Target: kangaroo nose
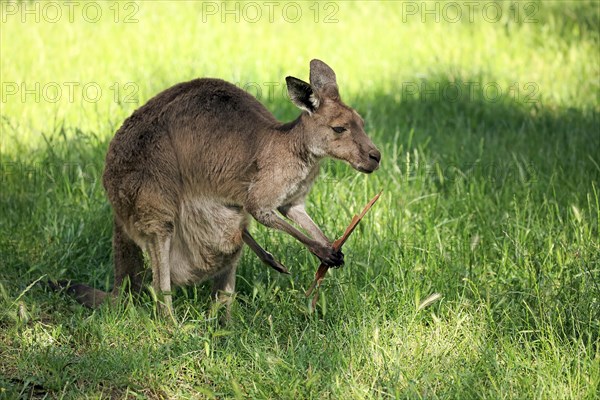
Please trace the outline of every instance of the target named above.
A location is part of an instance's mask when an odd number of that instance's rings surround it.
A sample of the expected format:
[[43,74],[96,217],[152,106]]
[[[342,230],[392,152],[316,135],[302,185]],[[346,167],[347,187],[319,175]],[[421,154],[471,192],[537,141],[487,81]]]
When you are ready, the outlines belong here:
[[381,158],[381,153],[377,150],[373,150],[369,152],[369,158],[374,160],[378,163],[380,162]]

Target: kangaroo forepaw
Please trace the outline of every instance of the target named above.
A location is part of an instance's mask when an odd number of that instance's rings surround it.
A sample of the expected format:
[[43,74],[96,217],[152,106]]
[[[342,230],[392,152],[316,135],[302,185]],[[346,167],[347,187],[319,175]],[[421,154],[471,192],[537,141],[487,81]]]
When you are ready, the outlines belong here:
[[269,256],[264,260],[264,263],[277,271],[284,274],[288,274],[289,275],[290,273],[285,266],[278,261],[271,255],[269,253]]
[[313,253],[320,259],[322,263],[331,268],[336,268],[341,267],[344,263],[344,255],[341,250],[336,250],[329,246],[324,246]]

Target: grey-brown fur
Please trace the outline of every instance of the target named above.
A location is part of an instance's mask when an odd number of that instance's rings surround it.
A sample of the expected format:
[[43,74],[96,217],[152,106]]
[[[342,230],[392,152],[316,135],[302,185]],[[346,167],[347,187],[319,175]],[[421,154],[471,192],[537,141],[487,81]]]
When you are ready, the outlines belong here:
[[[133,288],[140,287],[143,270],[142,250],[148,253],[152,267],[153,287],[164,301],[165,310],[171,312],[171,284],[184,285],[212,279],[214,295],[228,302],[227,298],[219,295],[234,292],[236,265],[245,242],[267,265],[280,265],[253,240],[247,230],[251,216],[266,226],[286,232],[296,238],[325,263],[334,266],[343,263],[343,255],[333,250],[330,242],[304,211],[304,201],[318,173],[320,159],[327,156],[345,160],[361,172],[372,172],[379,166],[380,153],[363,131],[363,122],[359,115],[340,101],[334,72],[323,61],[313,60],[310,65],[310,84],[291,77],[286,78],[291,100],[304,111],[296,121],[285,124],[278,122],[267,109],[252,96],[231,84],[217,79],[198,79],[173,86],[154,97],[125,120],[110,144],[106,160],[103,182],[114,211],[114,235],[115,287],[112,294],[117,293],[125,277],[129,277]],[[94,307],[107,295],[103,292],[79,285],[74,290],[82,302]],[[278,213],[299,224],[306,234],[279,217]],[[345,132],[335,133],[337,127],[345,127]]]

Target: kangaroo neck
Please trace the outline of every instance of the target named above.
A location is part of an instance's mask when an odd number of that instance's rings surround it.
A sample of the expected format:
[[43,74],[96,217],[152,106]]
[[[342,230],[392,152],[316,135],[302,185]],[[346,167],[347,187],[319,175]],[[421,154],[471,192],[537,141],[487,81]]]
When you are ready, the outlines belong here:
[[285,146],[289,148],[290,151],[309,166],[317,164],[324,156],[315,151],[316,146],[313,143],[314,139],[314,132],[311,132],[310,124],[307,123],[310,116],[304,111],[299,117],[292,121],[280,125],[277,130],[277,134],[279,138],[283,139]]

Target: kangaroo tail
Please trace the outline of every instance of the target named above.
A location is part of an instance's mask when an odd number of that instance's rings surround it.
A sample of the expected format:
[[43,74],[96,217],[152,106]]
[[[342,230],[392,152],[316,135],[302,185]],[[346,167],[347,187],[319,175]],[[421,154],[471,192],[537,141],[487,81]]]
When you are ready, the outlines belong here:
[[55,291],[65,291],[74,297],[80,304],[93,309],[97,308],[108,298],[112,297],[111,293],[96,289],[86,285],[82,284],[71,283],[70,281],[62,280],[60,281],[48,281],[48,285]]

